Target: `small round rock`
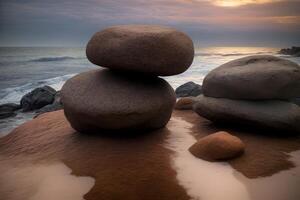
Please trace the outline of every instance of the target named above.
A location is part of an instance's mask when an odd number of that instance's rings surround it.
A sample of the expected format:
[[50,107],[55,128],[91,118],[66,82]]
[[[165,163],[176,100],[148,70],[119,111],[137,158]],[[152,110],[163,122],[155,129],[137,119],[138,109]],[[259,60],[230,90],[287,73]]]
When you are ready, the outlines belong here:
[[228,133],[223,131],[220,131],[202,138],[189,148],[189,151],[195,156],[202,159],[209,161],[213,161],[224,160],[234,158],[240,155],[244,152],[245,146],[245,145],[239,138]]
[[183,97],[179,99],[178,99],[175,105],[175,109],[178,110],[191,110],[193,109],[193,105],[197,102],[197,97]]
[[110,70],[102,69],[82,73],[68,80],[64,85],[61,91],[61,96],[64,109],[65,115],[73,128],[80,132],[93,132],[105,129],[114,131],[121,130],[121,131],[134,129],[136,130],[155,129],[160,128],[166,125],[170,118],[176,98],[173,88],[163,79],[156,77],[145,77],[138,74],[130,74],[118,73]]
[[161,76],[169,76],[179,74],[187,70],[192,63],[194,56],[194,48],[192,40],[184,33],[170,27],[153,25],[123,25],[119,26],[114,26],[103,30],[94,34],[87,45],[86,52],[87,57],[93,64],[111,69],[127,71],[133,71]]

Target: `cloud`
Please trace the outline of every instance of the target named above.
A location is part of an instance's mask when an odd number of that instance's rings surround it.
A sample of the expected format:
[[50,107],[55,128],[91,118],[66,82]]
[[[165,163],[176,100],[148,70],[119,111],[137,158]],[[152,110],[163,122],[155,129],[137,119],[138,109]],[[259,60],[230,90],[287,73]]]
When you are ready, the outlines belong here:
[[[0,0],[0,44],[13,42],[18,43],[25,43],[29,41],[33,41],[39,43],[46,41],[64,41],[68,43],[84,43],[92,33],[107,26],[119,24],[160,24],[173,26],[190,34],[197,40],[205,39],[210,41],[209,35],[219,35],[222,33],[230,35],[239,35],[242,37],[256,32],[256,38],[260,37],[261,33],[288,33],[289,36],[282,36],[291,38],[300,33],[300,1],[296,0],[242,0],[238,1],[228,0],[150,0],[87,0],[83,1],[77,0],[5,0]],[[226,1],[229,5],[234,2],[239,6],[219,6]]]
[[281,0],[211,0],[214,5],[226,7],[232,7],[241,6],[249,4],[259,4],[272,3],[280,1],[283,1]]

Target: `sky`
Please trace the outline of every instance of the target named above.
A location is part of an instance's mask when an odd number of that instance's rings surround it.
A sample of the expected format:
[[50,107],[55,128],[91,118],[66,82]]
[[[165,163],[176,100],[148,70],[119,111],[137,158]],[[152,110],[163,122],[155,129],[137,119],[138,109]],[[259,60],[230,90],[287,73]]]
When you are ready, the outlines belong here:
[[203,46],[254,46],[277,47],[288,47],[293,45],[300,46],[300,0],[0,0],[0,46],[85,46],[91,36],[96,32],[108,26],[123,24],[155,24],[171,26],[185,32],[190,35],[196,45]]

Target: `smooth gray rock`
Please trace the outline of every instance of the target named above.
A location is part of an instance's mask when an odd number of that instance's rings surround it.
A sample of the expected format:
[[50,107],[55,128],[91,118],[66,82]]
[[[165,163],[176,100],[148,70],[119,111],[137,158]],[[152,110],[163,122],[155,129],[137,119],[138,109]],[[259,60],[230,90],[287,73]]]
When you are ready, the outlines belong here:
[[267,55],[261,55],[257,56],[252,56],[246,57],[229,62],[211,71],[205,78],[203,82],[203,93],[205,96],[234,99],[247,99],[251,100],[272,99],[288,99],[298,97],[300,90],[300,66],[294,62],[276,57]]
[[255,126],[264,127],[283,130],[289,131],[300,132],[300,107],[292,103],[285,101],[274,100],[258,101],[233,100],[222,98],[206,97],[202,95],[197,98],[197,102],[195,103],[193,108],[195,112],[204,117],[212,121],[216,122],[236,124],[242,124],[250,126]]
[[64,108],[65,115],[73,128],[80,132],[97,131],[103,129],[118,131],[122,131],[136,129],[134,130],[154,129],[161,128],[166,125],[170,118],[176,98],[173,88],[164,80],[158,77],[146,76],[128,73],[129,74],[119,73],[109,70],[98,69],[82,73],[68,80],[64,85],[61,91],[61,96]]
[[44,86],[35,89],[23,96],[20,102],[22,109],[24,112],[39,109],[49,104],[53,104],[52,103],[54,100],[56,92],[56,90],[49,86]]
[[108,28],[94,34],[94,35],[87,44],[86,53],[88,59],[94,64],[111,69],[117,70],[138,72],[150,74],[158,76],[168,76],[182,73],[188,69],[192,63],[194,56],[194,49],[192,40],[184,33],[170,27],[149,25],[122,25]]
[[202,86],[191,81],[189,82],[188,82],[182,85],[177,88],[176,88],[175,92],[177,97],[185,97],[194,96],[194,97],[199,95],[202,94]]

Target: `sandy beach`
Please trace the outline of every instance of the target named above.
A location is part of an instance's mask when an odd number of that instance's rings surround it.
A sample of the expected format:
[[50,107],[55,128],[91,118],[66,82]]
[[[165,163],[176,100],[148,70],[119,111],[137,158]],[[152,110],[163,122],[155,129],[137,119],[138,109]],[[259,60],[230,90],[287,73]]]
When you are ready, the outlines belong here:
[[[71,183],[68,190],[58,188],[58,194],[64,195],[64,190],[79,196],[84,194],[84,198],[88,200],[97,199],[122,199],[125,195],[126,199],[189,199],[203,196],[203,199],[214,199],[204,197],[214,197],[219,200],[220,194],[230,188],[230,183],[236,183],[239,187],[233,187],[229,194],[247,199],[252,196],[262,200],[265,194],[270,193],[268,186],[276,175],[290,170],[297,169],[296,162],[291,160],[290,153],[300,149],[300,136],[280,137],[269,134],[264,134],[260,132],[214,127],[210,122],[191,111],[174,111],[171,120],[165,128],[150,133],[134,134],[130,137],[125,137],[121,134],[113,137],[103,134],[81,134],[74,131],[66,120],[62,111],[58,111],[44,114],[35,119],[24,124],[17,128],[8,135],[0,139],[1,170],[3,175],[0,181],[2,198],[12,200],[20,198],[29,199],[39,191],[43,194],[50,194],[52,190],[48,184],[44,185],[34,179],[40,178],[51,182],[51,174],[60,173],[67,173],[68,169],[73,172],[70,174],[83,179],[79,184],[87,190],[80,193]],[[247,146],[245,154],[228,162],[214,163],[203,162],[202,169],[198,159],[192,156],[186,149],[182,149],[175,137],[182,137],[182,145],[219,130],[225,130],[240,137]],[[278,195],[289,193],[291,199],[298,199],[300,194],[296,187],[295,183],[299,183],[299,178],[296,173],[291,178],[289,172],[281,175],[281,180],[290,185],[287,192],[283,186],[281,191],[272,191]],[[207,190],[210,185],[209,180],[226,183],[228,188]],[[206,189],[201,193],[201,185],[194,185],[194,190],[189,181],[198,180]],[[210,168],[221,170],[210,175],[204,172]],[[256,185],[263,176],[269,178],[266,182],[261,181],[260,190]],[[186,171],[182,165],[191,166],[194,175]],[[196,161],[199,166],[199,173],[192,163]],[[202,180],[197,173],[208,176]],[[8,184],[17,179],[19,184]],[[23,192],[18,195],[13,191],[17,190]],[[67,181],[67,176],[62,176],[61,179]],[[12,165],[15,173],[10,173]],[[28,170],[33,174],[28,176]],[[179,153],[184,150],[187,154]],[[64,199],[58,195],[57,199]]]

